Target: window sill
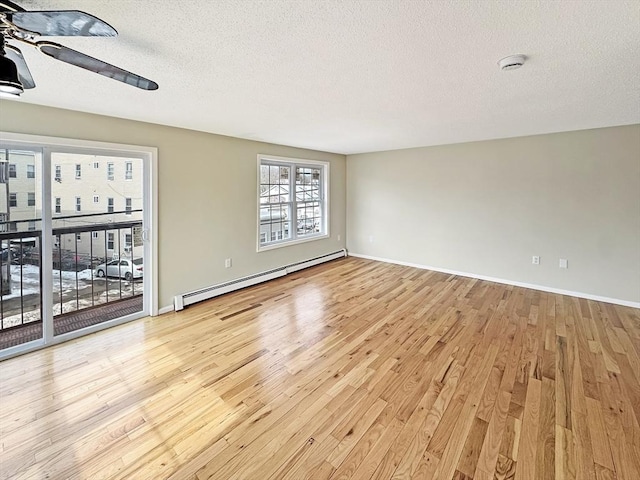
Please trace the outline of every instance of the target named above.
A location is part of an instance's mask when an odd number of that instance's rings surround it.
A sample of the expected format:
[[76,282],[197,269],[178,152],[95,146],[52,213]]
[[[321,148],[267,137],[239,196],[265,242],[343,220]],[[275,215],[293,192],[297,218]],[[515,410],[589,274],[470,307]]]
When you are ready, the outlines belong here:
[[257,252],[261,252],[275,249],[309,242],[324,239],[329,238],[330,234],[326,233],[289,241],[285,241],[277,243],[268,244],[263,246],[258,245]]

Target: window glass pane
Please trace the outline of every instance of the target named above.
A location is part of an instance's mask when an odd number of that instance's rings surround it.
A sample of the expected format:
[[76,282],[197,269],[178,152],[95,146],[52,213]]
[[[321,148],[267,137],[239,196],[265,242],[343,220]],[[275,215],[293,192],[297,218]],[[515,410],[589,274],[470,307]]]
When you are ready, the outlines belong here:
[[297,211],[297,235],[300,236],[316,234],[321,232],[322,219],[321,204],[322,203],[315,201],[310,202],[298,203],[296,211]]
[[291,234],[290,223],[290,205],[277,205],[265,206],[260,209],[260,242],[262,244],[278,240],[289,239]]
[[317,168],[301,167],[296,168],[296,200],[301,201],[320,199],[320,169]]

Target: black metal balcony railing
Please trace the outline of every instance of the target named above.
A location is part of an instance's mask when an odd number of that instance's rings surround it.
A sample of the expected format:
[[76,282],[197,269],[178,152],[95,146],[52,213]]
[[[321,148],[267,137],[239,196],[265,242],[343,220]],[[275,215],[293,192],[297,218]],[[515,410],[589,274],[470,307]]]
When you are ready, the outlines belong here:
[[[105,314],[99,307],[140,296],[140,306],[143,292],[142,277],[142,265],[136,266],[131,265],[137,249],[141,249],[141,238],[142,220],[67,226],[53,229],[52,234],[55,241],[51,267],[43,266],[41,260],[42,230],[2,232],[2,222],[0,222],[0,334],[6,331],[42,322],[42,273],[48,268],[53,269],[53,298],[54,334],[62,333],[55,323],[56,318],[86,310],[94,309],[95,324],[115,317]],[[118,261],[116,267],[106,264],[117,260],[129,260],[129,268]],[[77,220],[80,216],[67,217],[55,217],[54,222],[66,218]],[[89,214],[81,217],[94,217],[106,214]],[[127,274],[131,268],[136,268],[135,274]],[[30,220],[17,221],[24,224]]]

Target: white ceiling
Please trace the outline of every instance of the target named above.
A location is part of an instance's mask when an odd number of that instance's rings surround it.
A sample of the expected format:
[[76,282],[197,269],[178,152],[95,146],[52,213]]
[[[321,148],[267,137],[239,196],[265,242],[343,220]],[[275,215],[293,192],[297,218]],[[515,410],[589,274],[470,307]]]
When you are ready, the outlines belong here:
[[[117,38],[58,38],[53,40],[157,81],[161,89],[149,93],[53,60],[28,47],[21,47],[38,87],[24,94],[21,101],[132,119],[288,145],[348,154],[636,123],[640,123],[640,2],[636,0],[535,0],[422,1],[400,0],[148,0],[13,0],[27,9],[81,9],[102,18],[120,31]],[[513,53],[525,53],[530,59],[519,71],[501,72],[495,63],[502,57]]]

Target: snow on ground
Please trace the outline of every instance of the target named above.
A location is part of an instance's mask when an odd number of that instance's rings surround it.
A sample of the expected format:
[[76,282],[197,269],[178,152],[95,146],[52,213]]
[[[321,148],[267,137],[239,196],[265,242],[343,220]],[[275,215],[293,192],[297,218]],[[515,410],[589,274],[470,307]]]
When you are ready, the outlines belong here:
[[[40,267],[32,265],[22,265],[22,272],[20,265],[11,265],[12,293],[1,297],[5,300],[33,294],[39,294],[40,290]],[[62,273],[62,287],[63,293],[76,289],[76,272],[53,270],[53,289],[54,293],[60,293],[60,277]],[[78,284],[78,289],[89,286],[92,278],[92,269],[88,269],[77,272]]]

